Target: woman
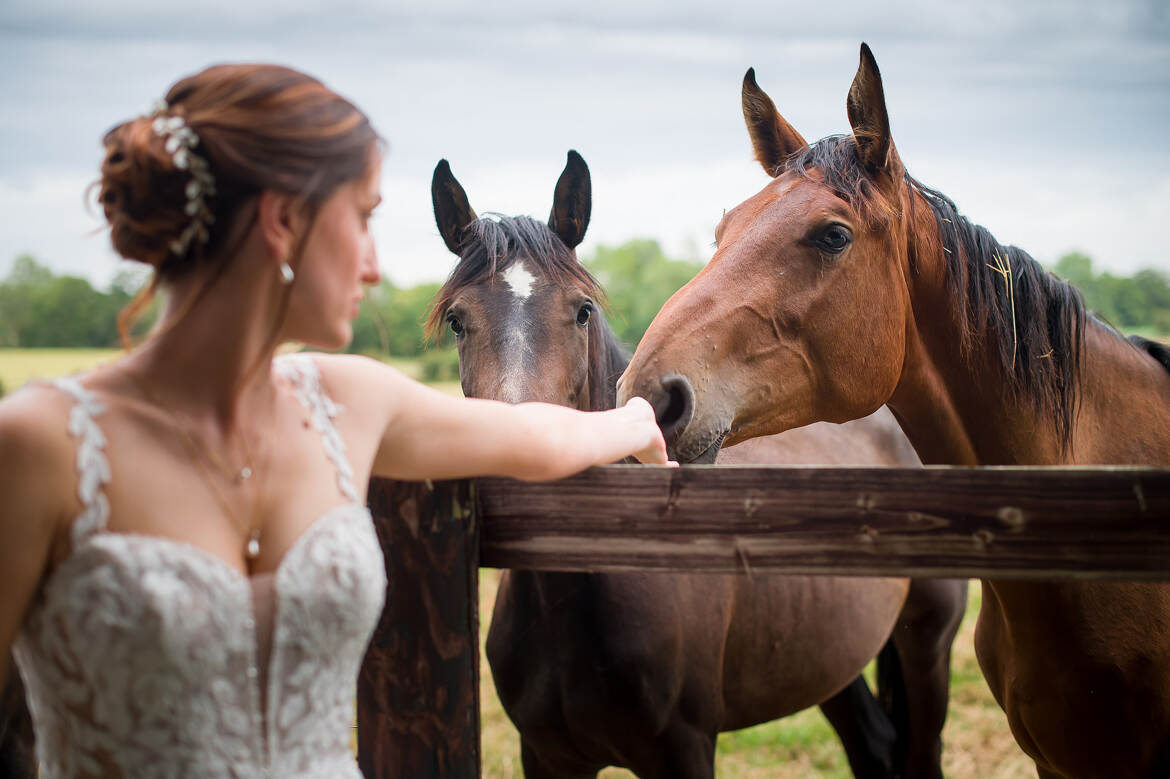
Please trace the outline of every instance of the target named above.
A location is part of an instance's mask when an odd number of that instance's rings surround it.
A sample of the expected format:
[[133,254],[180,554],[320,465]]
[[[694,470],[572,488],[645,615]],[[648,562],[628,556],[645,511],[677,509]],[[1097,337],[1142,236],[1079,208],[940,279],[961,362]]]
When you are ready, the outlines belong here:
[[370,476],[443,479],[488,474],[547,480],[632,454],[644,462],[666,463],[665,448],[649,405],[639,399],[616,411],[590,414],[537,404],[510,405],[445,397],[372,360],[342,355],[275,355],[278,344],[295,341],[330,350],[346,346],[363,287],[379,280],[375,252],[366,224],[379,201],[380,143],[364,114],[318,82],[293,70],[268,66],[218,66],[178,82],[152,114],[129,121],[108,132],[99,195],[117,252],[155,267],[155,283],[168,292],[160,323],[145,343],[106,368],[14,393],[0,405],[0,652],[13,648],[29,692],[44,777],[359,776],[348,747],[354,684],[363,651],[381,607],[385,583],[379,549],[362,498]]

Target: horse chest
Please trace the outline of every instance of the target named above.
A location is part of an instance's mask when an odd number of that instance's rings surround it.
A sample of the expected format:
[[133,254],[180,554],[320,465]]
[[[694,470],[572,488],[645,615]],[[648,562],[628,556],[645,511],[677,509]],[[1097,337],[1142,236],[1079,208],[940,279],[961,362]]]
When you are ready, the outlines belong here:
[[[984,598],[975,635],[976,653],[991,691],[1003,709],[1017,743],[1038,765],[1062,777],[1147,777],[1165,756],[1170,734],[1170,632],[1151,624],[1140,642],[1131,641],[1135,627],[1125,625],[1126,615],[1142,613],[1133,603],[1155,604],[1164,602],[1170,588],[1160,585],[1108,583],[1078,584],[984,583]],[[1114,620],[1104,622],[1097,613],[1111,611]]]

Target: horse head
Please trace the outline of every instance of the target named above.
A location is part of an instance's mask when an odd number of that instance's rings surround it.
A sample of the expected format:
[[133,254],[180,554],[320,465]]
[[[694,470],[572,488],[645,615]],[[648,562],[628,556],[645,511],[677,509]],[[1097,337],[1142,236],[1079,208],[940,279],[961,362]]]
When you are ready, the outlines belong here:
[[665,304],[645,335],[619,385],[619,399],[642,395],[654,405],[673,457],[683,461],[711,461],[720,447],[824,420],[838,422],[865,416],[889,400],[898,384],[910,313],[903,194],[904,170],[892,140],[879,70],[869,48],[862,44],[860,65],[846,101],[853,135],[825,139],[811,146],[780,114],[749,69],[742,84],[742,108],[756,158],[772,179],[762,190],[726,213],[716,229],[716,252],[704,269]]
[[447,326],[456,338],[463,394],[512,402],[541,401],[585,409],[612,407],[616,372],[604,376],[590,367],[600,358],[608,331],[598,309],[601,291],[596,281],[578,261],[575,249],[585,235],[591,211],[591,182],[588,168],[579,153],[569,150],[566,165],[556,185],[552,210],[547,224],[525,216],[490,215],[478,218],[445,159],[437,165],[431,185],[436,222],[447,247],[461,259],[438,294],[428,322],[432,333]]

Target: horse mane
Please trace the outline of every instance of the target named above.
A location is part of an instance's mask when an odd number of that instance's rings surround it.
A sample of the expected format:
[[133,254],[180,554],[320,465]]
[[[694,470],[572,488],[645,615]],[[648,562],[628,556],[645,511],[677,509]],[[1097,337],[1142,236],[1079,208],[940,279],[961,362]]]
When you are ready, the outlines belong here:
[[605,410],[616,406],[616,380],[628,364],[631,356],[618,341],[601,310],[607,298],[599,283],[548,225],[528,216],[510,216],[488,213],[466,227],[463,250],[458,263],[436,295],[425,325],[428,337],[435,338],[439,333],[448,309],[461,290],[469,286],[484,283],[492,284],[500,273],[519,260],[529,262],[537,272],[559,285],[579,284],[599,306],[590,320],[589,386],[591,410]]
[[1164,369],[1170,372],[1170,349],[1164,344],[1136,335],[1130,335],[1127,340],[1132,345],[1141,351],[1147,354],[1157,361]]
[[528,216],[507,216],[488,212],[466,227],[462,253],[458,262],[434,299],[426,324],[426,332],[431,339],[437,335],[450,305],[461,290],[468,286],[484,283],[494,284],[498,275],[518,260],[530,261],[535,269],[558,284],[579,283],[596,300],[604,299],[604,293],[597,280],[586,270],[573,253],[547,224]]
[[617,399],[616,381],[630,363],[631,355],[619,341],[601,310],[596,310],[589,323],[590,332],[589,345],[589,375],[590,411],[608,410],[616,407]]
[[[1071,442],[1073,421],[1079,404],[1079,379],[1087,315],[1078,289],[1052,275],[1021,248],[1001,245],[987,229],[968,220],[947,196],[922,184],[905,173],[911,212],[918,193],[931,208],[938,230],[938,243],[930,247],[944,258],[948,288],[960,325],[959,350],[970,364],[981,347],[988,347],[1005,380],[1004,385],[1015,397],[1028,400],[1039,413],[1054,419],[1062,446],[1066,451]],[[789,157],[784,169],[809,177],[811,168],[819,169],[826,185],[867,219],[888,221],[898,209],[885,198],[866,174],[852,136],[830,136]]]

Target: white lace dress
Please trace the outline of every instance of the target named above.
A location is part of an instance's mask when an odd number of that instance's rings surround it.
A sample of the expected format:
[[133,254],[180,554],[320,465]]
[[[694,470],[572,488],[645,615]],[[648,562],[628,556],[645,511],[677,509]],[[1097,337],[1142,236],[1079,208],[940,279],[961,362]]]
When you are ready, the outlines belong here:
[[341,440],[331,420],[342,410],[323,393],[314,363],[299,354],[276,363],[310,411],[337,472],[338,487],[347,502],[318,518],[291,548],[273,575],[248,578],[214,555],[166,538],[105,531],[109,510],[102,486],[111,479],[98,420],[104,409],[96,396],[73,378],[54,382],[76,400],[69,417],[69,432],[78,439],[79,492],[84,509],[73,525],[72,552],[51,574],[32,605],[13,648],[26,685],[44,779],[95,777],[157,778],[360,777],[350,746],[356,680],[362,657],[381,610],[385,588],[384,565],[370,516],[357,494]]

